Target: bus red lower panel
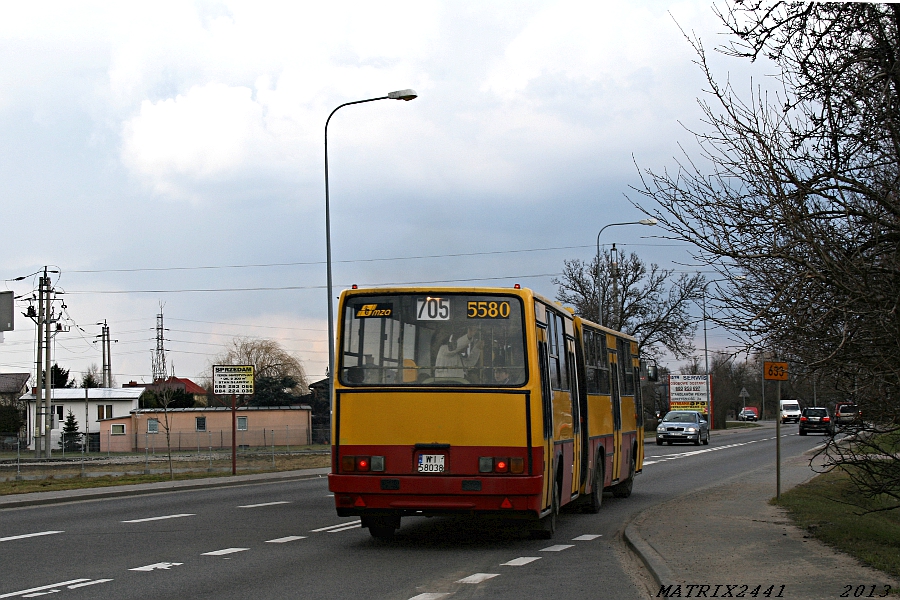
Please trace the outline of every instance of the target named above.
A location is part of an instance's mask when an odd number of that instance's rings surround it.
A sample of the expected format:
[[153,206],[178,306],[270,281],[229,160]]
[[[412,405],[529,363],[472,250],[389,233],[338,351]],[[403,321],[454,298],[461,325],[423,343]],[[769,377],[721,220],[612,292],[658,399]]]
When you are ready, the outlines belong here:
[[336,508],[340,511],[363,512],[367,510],[418,511],[432,513],[470,511],[508,511],[512,512],[527,511],[540,512],[543,483],[543,476],[480,477],[409,475],[405,476],[387,475],[329,474],[329,489],[334,492]]

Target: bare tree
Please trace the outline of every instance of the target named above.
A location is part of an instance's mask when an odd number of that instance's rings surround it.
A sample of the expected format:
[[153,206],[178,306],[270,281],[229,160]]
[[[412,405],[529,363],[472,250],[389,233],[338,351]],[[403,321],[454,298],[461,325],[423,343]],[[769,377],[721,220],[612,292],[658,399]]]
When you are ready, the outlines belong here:
[[[655,263],[647,267],[634,252],[615,265],[603,259],[598,263],[596,256],[589,265],[577,259],[565,261],[561,278],[554,278],[551,282],[558,286],[557,300],[574,307],[577,314],[596,323],[599,314],[598,299],[602,297],[603,324],[612,328],[638,337],[641,353],[650,357],[659,355],[663,347],[678,358],[683,358],[695,351],[692,342],[697,325],[688,312],[690,305],[700,300],[705,282],[701,274],[682,274],[673,279],[673,271],[659,268]],[[613,273],[617,275],[618,294],[613,298]]]
[[734,40],[720,50],[729,56],[768,61],[778,73],[779,92],[767,93],[757,88],[743,101],[728,83],[720,83],[713,74],[700,39],[690,38],[709,87],[709,99],[700,102],[708,131],[695,133],[700,157],[685,156],[674,171],[643,172],[643,185],[638,191],[657,204],[651,213],[677,238],[694,243],[699,259],[736,284],[729,294],[716,295],[717,321],[743,334],[746,345],[801,366],[807,376],[828,379],[862,407],[865,419],[855,423],[856,442],[832,442],[826,449],[832,466],[847,466],[860,490],[869,495],[892,494],[900,508],[900,451],[882,447],[900,428],[900,134],[900,4],[808,3],[754,0],[730,3],[718,13]]
[[296,398],[309,393],[308,383],[304,368],[300,360],[284,349],[276,340],[238,337],[233,339],[224,352],[216,357],[211,364],[236,365],[253,365],[255,369],[255,386],[258,392],[263,392],[277,404],[284,404],[288,396]]

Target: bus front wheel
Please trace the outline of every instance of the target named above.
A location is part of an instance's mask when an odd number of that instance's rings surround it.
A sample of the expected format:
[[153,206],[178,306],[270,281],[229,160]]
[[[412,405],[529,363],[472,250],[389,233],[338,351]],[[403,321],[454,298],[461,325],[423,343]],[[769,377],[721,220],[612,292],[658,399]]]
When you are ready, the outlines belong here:
[[556,531],[557,525],[557,521],[560,505],[560,493],[558,484],[554,484],[551,499],[551,504],[550,513],[539,521],[537,529],[532,530],[531,534],[534,539],[551,539]]
[[599,513],[602,505],[604,477],[603,454],[598,454],[594,470],[594,478],[592,490],[587,507],[587,512],[594,514]]
[[628,498],[632,492],[634,479],[636,468],[636,460],[634,455],[634,451],[633,449],[629,467],[629,473],[628,478],[612,488],[613,495],[617,498]]

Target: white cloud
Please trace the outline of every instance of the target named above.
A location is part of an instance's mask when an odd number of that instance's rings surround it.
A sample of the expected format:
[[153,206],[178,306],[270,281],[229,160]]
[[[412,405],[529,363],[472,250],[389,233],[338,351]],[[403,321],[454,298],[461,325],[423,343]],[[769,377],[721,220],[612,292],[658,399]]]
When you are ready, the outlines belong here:
[[246,87],[232,87],[216,83],[194,86],[184,95],[154,103],[149,100],[142,101],[140,114],[125,124],[123,156],[127,164],[138,173],[154,181],[158,191],[171,191],[166,184],[168,179],[186,176],[199,179],[212,179],[225,177],[240,169],[246,169],[260,158],[255,151],[264,146],[267,136],[263,106],[252,98],[252,90]]

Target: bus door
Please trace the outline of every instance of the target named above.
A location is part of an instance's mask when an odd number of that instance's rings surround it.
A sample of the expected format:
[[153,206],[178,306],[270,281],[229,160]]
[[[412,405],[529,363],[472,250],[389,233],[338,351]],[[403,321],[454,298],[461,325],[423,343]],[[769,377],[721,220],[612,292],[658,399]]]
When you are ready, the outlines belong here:
[[582,414],[579,400],[581,384],[578,374],[580,370],[576,364],[575,346],[576,346],[574,337],[569,337],[568,329],[572,326],[572,321],[566,321],[567,334],[565,340],[565,347],[567,354],[566,364],[568,369],[569,379],[571,409],[573,428],[573,450],[572,463],[569,473],[571,480],[568,487],[572,497],[577,496],[580,490],[583,476],[583,450],[587,444],[581,433],[587,429],[586,424],[582,423]]
[[613,435],[614,453],[612,471],[612,481],[616,481],[621,478],[622,453],[622,425],[621,402],[619,383],[619,365],[615,351],[610,351],[610,390],[613,413],[613,427],[614,431]]
[[544,460],[543,469],[544,487],[543,491],[542,506],[546,510],[551,504],[551,494],[553,479],[551,475],[553,466],[553,411],[552,394],[550,382],[549,363],[546,326],[537,323],[536,330],[536,335],[538,350],[541,392],[543,451]]
[[[573,389],[573,394],[577,394],[579,409],[579,418],[581,450],[581,461],[578,485],[580,490],[586,484],[589,464],[592,459],[590,454],[592,450],[589,435],[587,392],[588,383],[579,377],[576,381],[576,389]],[[587,373],[584,345],[588,333],[583,329],[579,332],[581,336],[581,343],[576,343],[575,347],[576,353],[575,358],[577,367],[576,373]]]

